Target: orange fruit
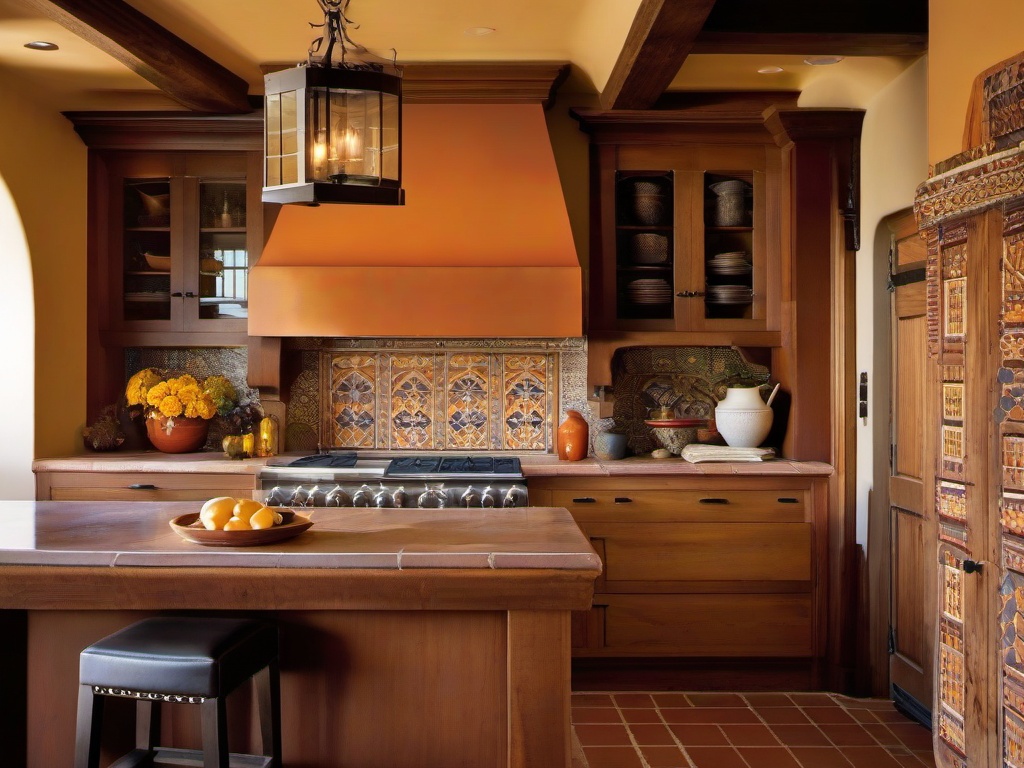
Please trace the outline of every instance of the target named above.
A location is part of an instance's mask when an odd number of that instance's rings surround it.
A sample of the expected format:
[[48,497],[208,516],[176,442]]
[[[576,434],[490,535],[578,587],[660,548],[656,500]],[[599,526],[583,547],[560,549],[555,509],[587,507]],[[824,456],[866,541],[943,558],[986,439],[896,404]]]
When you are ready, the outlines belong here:
[[207,530],[222,530],[232,515],[237,500],[231,497],[215,497],[204,503],[200,512],[200,520]]
[[224,526],[223,530],[228,531],[251,530],[251,526],[247,520],[243,520],[237,517],[231,517]]
[[270,528],[275,524],[275,514],[273,510],[262,505],[257,511],[253,513],[248,522],[253,530],[260,530]]
[[241,520],[248,521],[255,512],[263,506],[261,502],[250,499],[238,499],[233,509],[233,516],[240,518]]

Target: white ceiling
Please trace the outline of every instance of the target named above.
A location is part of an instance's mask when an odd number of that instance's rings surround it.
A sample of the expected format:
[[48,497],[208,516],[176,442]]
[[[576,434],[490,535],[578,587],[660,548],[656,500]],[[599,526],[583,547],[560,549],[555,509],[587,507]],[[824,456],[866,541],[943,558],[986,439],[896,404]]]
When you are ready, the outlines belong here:
[[[640,0],[444,0],[430,4],[421,0],[352,0],[349,15],[358,28],[349,28],[353,40],[384,56],[394,47],[399,61],[510,60],[566,60],[573,64],[573,74],[562,91],[599,92],[607,81]],[[20,0],[0,0],[0,86],[12,80],[48,106],[62,110],[179,108],[151,84],[60,25],[47,19]],[[249,83],[249,94],[262,94],[260,64],[304,61],[308,46],[318,33],[308,25],[323,18],[316,0],[128,0],[131,5]],[[816,89],[830,106],[865,106],[864,100],[909,65],[911,58],[849,58],[831,67],[809,67],[800,56],[758,55],[691,55],[670,88],[674,90],[771,89],[799,90]],[[33,51],[22,47],[34,39],[58,43],[60,51]],[[485,36],[467,35],[466,29],[491,26],[496,32]],[[757,74],[757,69],[770,65],[783,66],[784,72],[772,75]]]

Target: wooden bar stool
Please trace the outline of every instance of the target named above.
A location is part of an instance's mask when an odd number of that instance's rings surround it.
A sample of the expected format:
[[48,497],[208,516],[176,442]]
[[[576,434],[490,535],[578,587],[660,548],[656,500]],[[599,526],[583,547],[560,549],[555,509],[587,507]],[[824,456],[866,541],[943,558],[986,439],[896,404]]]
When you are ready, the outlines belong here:
[[[120,768],[138,765],[163,765],[165,760],[174,765],[195,765],[207,768],[227,768],[233,764],[271,768],[281,767],[278,637],[276,626],[260,620],[208,617],[159,617],[142,620],[102,639],[83,650],[80,656],[80,681],[76,743],[75,768],[98,768],[99,764],[103,703],[107,696],[136,698],[136,748],[113,764]],[[255,676],[263,755],[233,755],[230,764],[227,741],[225,697],[242,683]],[[160,726],[159,707],[164,702],[197,704],[201,706],[202,751],[158,747]]]

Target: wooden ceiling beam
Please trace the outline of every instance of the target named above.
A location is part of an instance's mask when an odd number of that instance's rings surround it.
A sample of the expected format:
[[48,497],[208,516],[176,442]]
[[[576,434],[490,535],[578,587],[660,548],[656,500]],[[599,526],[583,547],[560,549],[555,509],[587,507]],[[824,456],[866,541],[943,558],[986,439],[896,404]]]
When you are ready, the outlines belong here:
[[697,37],[690,52],[696,54],[765,54],[788,55],[896,56],[918,56],[927,52],[928,38],[926,34],[854,33],[778,33],[702,31]]
[[619,56],[601,96],[601,104],[604,109],[648,109],[655,103],[676,76],[689,53],[716,0],[642,0]]
[[229,114],[247,113],[252,109],[247,97],[248,83],[126,3],[121,0],[22,0],[28,5],[55,21],[122,63],[172,98],[193,111]]

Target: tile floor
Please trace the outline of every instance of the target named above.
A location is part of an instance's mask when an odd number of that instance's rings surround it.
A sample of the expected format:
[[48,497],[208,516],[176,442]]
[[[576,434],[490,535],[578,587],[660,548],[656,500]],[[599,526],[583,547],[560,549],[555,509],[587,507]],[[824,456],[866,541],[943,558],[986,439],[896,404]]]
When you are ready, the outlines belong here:
[[877,699],[855,699],[828,693],[769,693],[581,692],[572,694],[572,723],[589,768],[925,768],[934,768],[930,731],[897,712],[890,701]]

